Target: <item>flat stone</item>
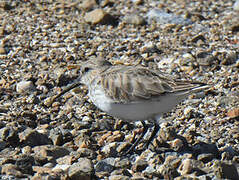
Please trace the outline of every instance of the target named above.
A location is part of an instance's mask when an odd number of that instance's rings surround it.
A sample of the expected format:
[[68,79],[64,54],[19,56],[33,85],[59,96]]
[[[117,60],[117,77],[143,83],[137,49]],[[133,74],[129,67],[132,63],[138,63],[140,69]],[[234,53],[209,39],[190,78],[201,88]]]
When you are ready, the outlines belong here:
[[4,164],[2,167],[1,172],[2,174],[11,175],[12,175],[19,178],[24,177],[22,173],[20,172],[22,171],[19,171],[16,165],[10,164]]
[[41,146],[37,146],[33,148],[33,150],[35,153],[35,155],[39,155],[39,156],[44,158],[51,157],[54,159],[59,159],[57,158],[63,157],[67,155],[69,155],[70,151],[66,148],[57,146],[49,145],[45,145]]
[[80,161],[75,163],[71,166],[70,167],[68,173],[69,178],[72,180],[80,180],[78,179],[85,180],[91,180],[93,175],[93,165],[91,161],[89,159],[85,158],[81,158],[77,161]]
[[47,135],[40,133],[36,130],[29,128],[27,128],[27,129],[20,133],[19,135],[20,143],[27,145],[31,147],[43,145],[52,144],[52,142],[48,137]]
[[237,169],[235,165],[233,164],[229,164],[222,162],[216,161],[214,164],[214,172],[216,176],[220,179],[239,179],[239,177]]
[[104,171],[105,172],[111,173],[114,169],[114,167],[110,164],[106,162],[103,160],[102,161],[98,161],[96,165],[95,166],[95,171],[98,172]]
[[130,180],[130,178],[126,176],[120,175],[111,175],[110,177],[109,175],[109,180]]

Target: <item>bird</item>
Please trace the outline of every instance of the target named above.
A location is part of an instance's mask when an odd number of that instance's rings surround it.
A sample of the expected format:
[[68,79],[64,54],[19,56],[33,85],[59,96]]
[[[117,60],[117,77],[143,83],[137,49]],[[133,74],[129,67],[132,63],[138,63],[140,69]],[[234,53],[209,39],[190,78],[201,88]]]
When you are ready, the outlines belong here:
[[141,65],[134,66],[114,65],[108,61],[102,58],[96,58],[83,62],[80,66],[80,73],[79,78],[60,93],[52,98],[52,101],[74,88],[84,84],[88,89],[88,96],[95,106],[101,110],[112,116],[124,120],[122,121],[131,122],[140,121],[143,126],[143,132],[130,148],[128,149],[127,153],[131,152],[138,144],[148,130],[148,127],[144,121],[147,120],[155,125],[145,147],[147,147],[153,139],[159,130],[160,121],[157,119],[164,114],[171,111],[174,107],[191,94],[200,92],[209,88],[211,86],[204,83],[185,80],[176,78],[160,71],[155,71]]

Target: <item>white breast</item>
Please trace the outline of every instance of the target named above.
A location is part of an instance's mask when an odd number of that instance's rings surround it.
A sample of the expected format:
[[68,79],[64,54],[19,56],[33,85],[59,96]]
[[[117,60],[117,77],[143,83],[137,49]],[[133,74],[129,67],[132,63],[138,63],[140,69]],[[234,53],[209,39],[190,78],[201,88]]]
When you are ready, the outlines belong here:
[[99,86],[98,86],[93,89],[89,89],[89,96],[92,101],[98,108],[112,116],[117,117],[123,120],[129,121],[148,120],[153,119],[157,116],[162,115],[162,114],[170,111],[176,105],[182,100],[186,97],[184,96],[180,96],[169,94],[171,95],[164,95],[160,96],[157,100],[155,99],[151,101],[150,100],[137,102],[130,103],[126,104],[114,103],[114,101],[110,98],[105,95],[103,89]]

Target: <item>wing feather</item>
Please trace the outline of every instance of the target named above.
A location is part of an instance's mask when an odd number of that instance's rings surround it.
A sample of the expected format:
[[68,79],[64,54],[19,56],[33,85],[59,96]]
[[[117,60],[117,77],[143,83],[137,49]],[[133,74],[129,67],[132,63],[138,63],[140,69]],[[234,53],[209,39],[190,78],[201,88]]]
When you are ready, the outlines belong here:
[[104,72],[101,76],[101,83],[107,95],[111,97],[117,103],[138,102],[136,101],[148,100],[152,98],[156,98],[162,96],[166,93],[170,93],[185,92],[189,91],[194,88],[202,86],[202,83],[195,83],[188,81],[184,81],[172,79],[143,67],[134,67],[130,67],[122,68],[112,68]]

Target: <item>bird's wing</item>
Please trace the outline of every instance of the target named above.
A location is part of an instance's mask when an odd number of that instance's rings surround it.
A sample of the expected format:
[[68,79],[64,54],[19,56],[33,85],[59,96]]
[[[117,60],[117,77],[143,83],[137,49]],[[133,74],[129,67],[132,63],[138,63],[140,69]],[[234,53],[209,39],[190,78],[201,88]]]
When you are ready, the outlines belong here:
[[127,67],[123,68],[112,68],[105,72],[101,74],[100,82],[105,91],[105,93],[115,101],[115,103],[124,103],[141,101],[159,97],[167,93],[176,93],[178,92],[183,93],[189,91],[194,88],[199,87],[203,85],[202,83],[196,83],[185,81],[175,80],[164,75],[150,70],[146,68],[142,67]]

